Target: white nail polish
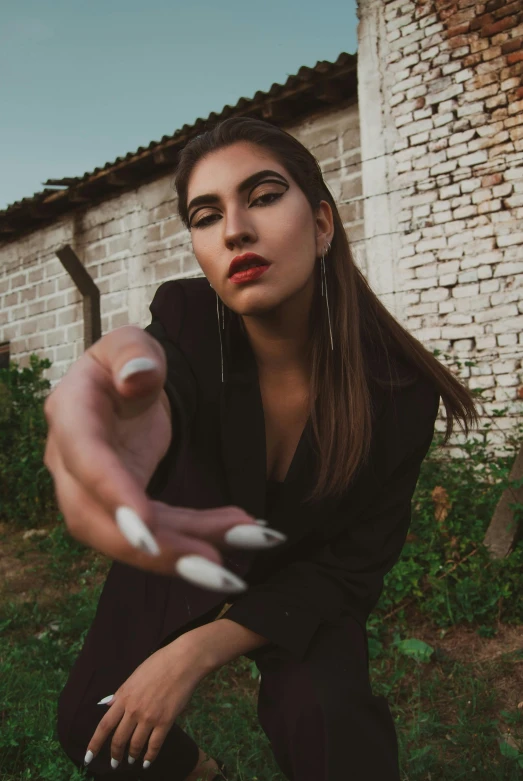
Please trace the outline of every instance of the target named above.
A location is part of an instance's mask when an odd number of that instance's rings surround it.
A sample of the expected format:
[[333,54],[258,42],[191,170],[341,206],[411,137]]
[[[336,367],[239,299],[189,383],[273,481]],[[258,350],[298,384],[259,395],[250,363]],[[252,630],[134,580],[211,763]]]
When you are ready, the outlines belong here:
[[128,757],[128,763],[133,765],[136,760],[135,758],[130,755]]
[[187,555],[179,558],[175,565],[175,571],[183,578],[199,586],[215,591],[220,591],[237,592],[246,590],[247,584],[231,572],[217,564],[208,560],[203,556],[195,555]]
[[85,756],[84,761],[84,765],[88,765],[91,761],[93,759],[94,755],[92,751],[88,750]]
[[157,363],[152,359],[143,357],[139,357],[129,361],[123,366],[118,375],[119,381],[124,381],[129,377],[133,375],[144,371],[148,371],[159,368]]
[[268,524],[269,523],[265,520],[261,519],[256,519],[255,522],[259,525],[263,526],[267,526]]
[[115,769],[118,767],[119,763],[119,761],[113,758],[111,758],[111,766],[114,770]]
[[132,508],[121,506],[116,510],[115,517],[118,527],[129,543],[135,547],[151,555],[159,555],[160,549],[154,538],[149,530],[142,520]]
[[145,760],[143,764],[143,768],[145,769],[149,767],[151,763],[149,760]]
[[251,548],[255,549],[260,548],[272,547],[285,541],[287,537],[279,532],[271,529],[260,528],[256,526],[242,524],[229,529],[224,536],[225,541],[229,544],[236,545],[240,547]]
[[111,699],[115,696],[113,695],[109,695],[98,702],[97,704],[106,704],[111,701]]

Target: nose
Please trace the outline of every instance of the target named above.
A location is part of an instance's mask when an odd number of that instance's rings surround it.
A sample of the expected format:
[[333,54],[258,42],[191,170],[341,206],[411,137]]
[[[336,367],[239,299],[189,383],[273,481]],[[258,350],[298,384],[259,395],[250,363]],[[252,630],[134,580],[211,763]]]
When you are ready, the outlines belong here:
[[224,218],[224,239],[227,249],[232,250],[243,247],[244,245],[253,243],[257,237],[256,232],[247,212],[241,208],[235,208],[228,211]]

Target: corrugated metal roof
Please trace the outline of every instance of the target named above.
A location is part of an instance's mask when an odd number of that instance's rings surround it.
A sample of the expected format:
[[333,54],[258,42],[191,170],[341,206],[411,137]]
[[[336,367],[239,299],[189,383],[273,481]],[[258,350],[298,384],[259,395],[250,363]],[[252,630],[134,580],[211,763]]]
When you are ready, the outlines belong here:
[[227,105],[218,113],[212,111],[206,119],[199,118],[191,125],[185,124],[171,136],[166,135],[150,144],[80,176],[46,181],[42,191],[9,205],[5,210],[0,210],[0,243],[8,242],[22,234],[51,223],[63,214],[74,209],[81,209],[123,190],[134,188],[145,181],[159,177],[174,166],[181,148],[193,137],[214,125],[217,121],[233,116],[254,116],[281,126],[288,125],[322,109],[356,97],[357,91],[356,56],[343,52],[335,62],[319,61],[312,69],[303,65],[295,75],[290,75],[284,84],[273,84],[267,92],[257,91],[251,99],[241,97],[233,107]]

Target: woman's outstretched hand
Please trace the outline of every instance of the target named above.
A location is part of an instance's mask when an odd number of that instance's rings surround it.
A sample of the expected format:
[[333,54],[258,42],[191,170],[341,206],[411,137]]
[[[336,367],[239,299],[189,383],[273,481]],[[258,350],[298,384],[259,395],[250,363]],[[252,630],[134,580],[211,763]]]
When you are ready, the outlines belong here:
[[[44,461],[53,478],[57,499],[70,533],[77,540],[119,562],[165,575],[178,575],[211,590],[231,592],[245,590],[245,583],[221,566],[223,560],[217,546],[260,548],[280,543],[285,537],[262,527],[241,508],[232,506],[203,510],[169,506],[149,499],[145,491],[158,464],[169,448],[171,437],[170,406],[163,387],[166,375],[166,361],[163,349],[155,339],[137,326],[125,326],[107,334],[88,349],[47,397],[44,408],[49,428]],[[237,526],[236,534],[237,540],[226,537],[227,532]],[[261,537],[250,542],[244,534]]]

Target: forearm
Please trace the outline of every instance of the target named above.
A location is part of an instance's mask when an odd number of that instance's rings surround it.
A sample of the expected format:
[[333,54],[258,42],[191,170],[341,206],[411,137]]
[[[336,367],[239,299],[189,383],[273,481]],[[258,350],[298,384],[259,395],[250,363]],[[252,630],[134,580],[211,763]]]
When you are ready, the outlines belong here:
[[222,618],[191,630],[178,638],[175,642],[185,642],[194,652],[197,663],[205,674],[217,669],[244,654],[268,644],[271,642],[264,637],[227,618]]

